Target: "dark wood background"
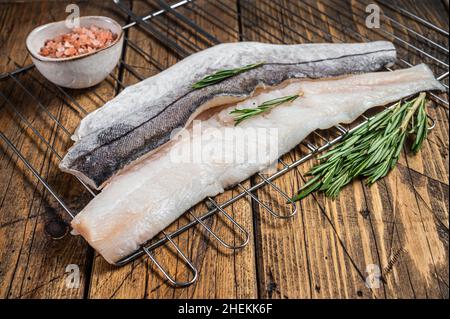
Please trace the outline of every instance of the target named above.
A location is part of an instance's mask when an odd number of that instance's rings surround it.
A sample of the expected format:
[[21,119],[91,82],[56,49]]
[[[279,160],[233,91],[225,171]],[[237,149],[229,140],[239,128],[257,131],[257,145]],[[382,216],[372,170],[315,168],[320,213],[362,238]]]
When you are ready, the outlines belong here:
[[[235,203],[229,211],[251,234],[250,245],[235,253],[224,250],[200,228],[191,230],[176,239],[201,272],[198,282],[186,289],[173,289],[158,275],[153,264],[145,257],[120,268],[109,265],[80,238],[69,235],[66,214],[5,143],[0,142],[0,298],[449,298],[448,227],[449,168],[448,161],[448,107],[432,104],[428,111],[437,123],[418,156],[404,153],[397,168],[387,177],[369,188],[358,180],[345,188],[337,200],[333,201],[318,194],[298,203],[298,216],[288,221],[276,220],[248,199]],[[262,0],[258,1],[199,1],[180,11],[221,41],[250,40],[279,43],[359,41],[358,33],[373,39],[387,38],[383,31],[369,30],[363,25],[366,2],[333,0],[315,1]],[[30,63],[24,44],[27,33],[40,24],[65,19],[65,1],[32,1],[17,3],[0,1],[0,74]],[[0,128],[58,192],[73,211],[79,211],[91,197],[73,178],[57,171],[57,159],[23,122],[8,103],[0,95]],[[146,58],[127,47],[124,58],[129,68],[120,67],[115,74],[124,84],[138,82],[131,69],[148,77],[175,63],[178,58],[140,28],[131,28],[127,36],[152,56]],[[10,78],[0,81],[0,90],[62,156],[71,144],[69,138],[44,112],[37,101]],[[58,92],[35,69],[17,77],[63,125],[73,132],[82,117],[73,104],[67,105],[49,92]],[[430,1],[395,1],[402,6],[448,31],[448,8],[442,0]],[[93,89],[69,92],[87,111],[92,111],[114,96],[120,89],[111,77]],[[79,4],[82,15],[106,15],[126,24],[126,16],[109,1],[71,1]],[[179,41],[184,36],[201,48],[207,47],[207,42],[188,32],[171,15],[154,20],[165,33]],[[305,171],[316,161],[311,160],[276,181],[277,186],[291,194],[303,184]],[[186,277],[182,262],[166,248],[160,248],[155,255],[179,280]],[[449,42],[428,28],[386,8],[389,16],[445,46]],[[401,56],[412,63],[428,62],[438,76],[448,70],[396,41]],[[383,27],[402,39],[408,40],[419,48],[427,48],[414,35],[390,20],[382,19]],[[230,242],[239,240],[222,217],[208,219],[208,225]],[[284,199],[269,187],[257,192],[258,198],[282,210]],[[72,290],[66,286],[68,264],[79,265],[81,277],[80,287]],[[372,263],[380,268],[382,280],[378,288],[367,289],[365,282]],[[153,1],[126,1],[136,13],[144,14],[155,11],[158,7]],[[304,155],[307,149],[300,146],[284,157],[284,161],[292,161]],[[217,197],[217,201],[222,202],[240,190],[231,190]],[[436,49],[433,54],[448,62],[448,56]],[[174,229],[188,220],[184,217],[169,228]],[[248,187],[260,180],[253,178],[243,184]],[[199,215],[206,209],[200,205],[193,211]]]

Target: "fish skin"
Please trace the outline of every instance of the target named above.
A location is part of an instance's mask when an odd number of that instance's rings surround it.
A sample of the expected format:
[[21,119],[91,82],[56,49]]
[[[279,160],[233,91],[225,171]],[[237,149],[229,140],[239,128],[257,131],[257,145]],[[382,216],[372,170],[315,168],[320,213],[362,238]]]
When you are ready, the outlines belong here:
[[[167,153],[159,151],[152,156],[130,166],[112,178],[110,183],[78,214],[72,222],[73,229],[80,234],[110,263],[114,263],[136,250],[191,207],[208,196],[214,196],[266,167],[277,157],[258,145],[255,152],[268,154],[258,162],[228,163],[220,163],[215,160],[215,153],[210,154],[200,163],[174,163]],[[278,128],[278,151],[280,155],[289,151],[315,129],[325,129],[341,123],[350,123],[368,109],[393,102],[422,91],[431,90],[445,90],[426,65],[419,65],[412,68],[388,72],[381,72],[347,76],[316,81],[307,79],[299,80],[282,87],[277,87],[258,93],[248,99],[231,105],[215,113],[209,118],[202,121],[202,129],[215,128],[221,129]],[[303,91],[303,96],[288,104],[283,104],[262,115],[248,119],[235,128],[230,112],[235,108],[250,108],[270,99],[294,94]],[[205,147],[218,144],[219,140],[206,138]],[[174,150],[183,146],[184,141],[169,145]],[[240,133],[239,138],[246,139]]]
[[[356,73],[364,73],[378,70],[395,62],[396,52],[392,43],[383,41],[369,43],[339,44],[274,45],[252,42],[246,42],[222,44],[192,55],[163,72],[126,89],[115,98],[83,119],[73,138],[76,142],[69,150],[60,165],[60,169],[75,175],[94,188],[101,189],[109,179],[128,165],[168,142],[173,130],[185,126],[196,111],[207,102],[210,102],[219,96],[230,96],[245,100],[259,86],[274,86],[288,79],[299,78],[324,78]],[[267,62],[262,66],[240,74],[216,84],[197,90],[191,88],[192,84],[220,69],[234,68],[261,61]]]

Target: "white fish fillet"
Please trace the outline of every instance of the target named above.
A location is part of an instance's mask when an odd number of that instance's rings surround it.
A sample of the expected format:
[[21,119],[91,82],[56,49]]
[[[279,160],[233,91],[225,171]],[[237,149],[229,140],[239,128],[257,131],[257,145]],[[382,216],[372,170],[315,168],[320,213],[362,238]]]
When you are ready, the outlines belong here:
[[[280,45],[251,42],[224,43],[193,54],[160,73],[128,87],[102,107],[86,116],[81,122],[73,138],[76,142],[67,152],[60,164],[60,169],[76,176],[89,185],[100,190],[112,177],[143,156],[155,151],[169,140],[171,132],[175,129],[189,125],[190,120],[207,108],[215,107],[225,99],[236,101],[246,99],[260,85],[278,85],[289,79],[316,79],[377,71],[395,62],[396,52],[394,45],[386,41],[378,41],[363,43],[335,43]],[[265,61],[263,65],[206,87],[196,90],[192,89],[193,84],[218,70],[241,67],[257,61]]]
[[[113,178],[109,184],[76,216],[72,223],[74,230],[82,235],[108,262],[113,263],[133,252],[180,216],[184,212],[208,196],[214,196],[231,186],[246,179],[271,164],[281,155],[292,149],[314,130],[328,128],[341,123],[348,123],[353,121],[369,108],[384,105],[421,91],[443,89],[427,66],[422,64],[411,68],[392,72],[383,72],[371,73],[319,80],[294,80],[276,88],[258,91],[248,99],[233,105],[226,106],[201,122],[202,132],[212,128],[223,132],[227,129],[264,128],[271,129],[275,128],[278,139],[278,152],[274,152],[266,145],[261,145],[245,133],[239,135],[245,145],[262,154],[257,161],[240,163],[223,163],[214,153],[204,157],[202,162],[174,163],[170,151],[178,151],[192,140],[171,141],[165,148],[134,164]],[[268,113],[246,120],[236,128],[229,112],[235,108],[248,108],[274,98],[295,94],[303,91],[303,95],[292,103],[278,106]],[[223,133],[222,137],[202,137],[202,147],[213,149],[219,143],[227,144]]]

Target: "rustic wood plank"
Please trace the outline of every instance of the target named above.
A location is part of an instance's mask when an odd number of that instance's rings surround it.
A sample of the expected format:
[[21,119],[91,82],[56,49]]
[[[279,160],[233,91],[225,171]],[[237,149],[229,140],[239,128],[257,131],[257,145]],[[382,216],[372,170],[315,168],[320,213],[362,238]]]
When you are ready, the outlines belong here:
[[[347,187],[336,201],[328,200],[319,194],[305,200],[300,205],[300,217],[289,225],[289,234],[294,233],[293,237],[286,236],[284,227],[274,227],[271,222],[257,220],[255,231],[257,254],[266,258],[258,258],[258,267],[262,277],[259,291],[261,296],[270,298],[305,297],[360,297],[367,298],[430,297],[439,298],[448,296],[448,272],[445,267],[448,263],[448,235],[448,215],[445,208],[448,194],[448,165],[447,160],[448,138],[447,117],[443,108],[430,108],[431,115],[437,118],[437,124],[420,156],[408,156],[402,160],[400,169],[415,177],[401,182],[393,174],[382,183],[401,191],[401,195],[394,195],[391,191],[381,194],[374,187],[368,188],[358,181]],[[338,42],[363,40],[356,33],[373,40],[382,38],[380,32],[369,32],[364,24],[364,5],[357,1],[351,2],[323,1],[319,2],[307,1],[301,2],[260,1],[251,3],[259,9],[254,11],[247,1],[241,7],[244,24],[244,34],[251,39],[261,41],[295,42],[330,41]],[[288,193],[303,183],[303,175],[311,163],[307,163],[296,170],[294,176],[286,176],[277,180],[275,184]],[[367,273],[372,264],[380,268],[381,275],[387,277],[380,284],[380,289],[368,289],[365,285]],[[278,194],[269,189],[257,193],[259,197],[270,202],[283,202]],[[436,200],[429,199],[432,193],[428,190],[424,199],[416,199],[415,183],[420,184],[422,190],[433,189]],[[288,267],[297,260],[307,260],[306,268]],[[290,156],[297,160],[305,151],[295,150]],[[410,219],[410,214],[422,214],[418,221]],[[437,149],[443,156],[431,161]],[[281,250],[286,257],[280,262],[279,255]],[[386,202],[394,202],[395,207],[386,207]],[[434,134],[441,144],[432,143]],[[290,18],[279,18],[282,11]],[[408,242],[411,248],[407,249],[403,246]],[[289,285],[292,281],[298,284],[294,287]],[[332,35],[331,39],[323,33]],[[412,56],[408,50],[408,59]],[[312,142],[321,142],[314,138]],[[432,213],[439,212],[437,217]],[[413,165],[415,169],[407,169]]]
[[[68,235],[68,218],[60,205],[49,195],[31,173],[3,142],[2,145],[1,174],[1,194],[2,198],[0,210],[1,221],[0,232],[2,257],[0,277],[2,298],[82,298],[89,281],[91,250],[82,238]],[[69,137],[37,104],[41,103],[70,133],[74,130],[81,117],[74,103],[65,103],[50,92],[57,92],[55,87],[40,76],[35,69],[16,77],[39,101],[30,96],[17,84],[11,79],[1,81],[1,90],[40,134],[46,139],[61,156],[71,143]],[[24,122],[2,98],[0,126],[3,133],[8,136],[30,162],[58,193],[66,200],[69,207],[75,212],[81,209],[90,198],[88,194],[74,178],[60,172],[57,167],[58,159]],[[29,62],[24,43],[26,36],[35,26],[49,22],[64,19],[66,2],[35,2],[33,3],[1,4],[8,16],[15,19],[2,19],[2,62],[2,71],[12,70]],[[81,279],[79,288],[71,289],[66,286],[66,267],[69,263],[77,265],[80,270]],[[80,4],[82,14],[109,15],[110,9],[99,2],[88,6],[85,2]],[[90,105],[86,108],[89,112],[102,104],[87,103],[90,96],[76,91],[71,93],[80,105]],[[105,82],[95,88],[99,97],[114,89]]]
[[[345,201],[333,202],[322,199],[310,198],[299,205],[299,217],[291,220],[284,226],[282,221],[263,220],[258,222],[257,234],[261,234],[257,253],[267,258],[259,258],[259,267],[263,277],[259,292],[262,297],[270,298],[331,297],[357,297],[364,288],[364,272],[367,261],[359,252],[359,246],[353,247],[357,242],[360,246],[370,238],[370,232],[366,231],[366,236],[362,238],[344,230],[354,228],[354,224],[358,221],[357,214],[365,204],[351,198],[359,198],[362,191],[357,187],[346,190]],[[252,21],[253,25],[250,34],[256,35],[259,29],[270,30],[266,33],[276,34],[276,28],[288,29],[282,42],[291,43],[319,41],[329,30],[327,25],[319,24],[319,18],[323,18],[314,5],[275,1],[253,3],[259,8],[251,13],[253,7],[243,8],[244,19]],[[275,184],[290,195],[301,185],[301,173],[306,166],[302,164],[302,168],[278,179]],[[282,203],[284,198],[269,188],[257,193],[265,202]],[[267,17],[279,17],[279,11],[284,11],[290,19],[281,19],[278,26]],[[290,154],[290,162],[306,153],[304,149]],[[260,19],[251,17],[256,10]],[[262,37],[256,36],[253,40],[265,41]],[[286,227],[289,227],[288,233],[293,235],[286,236]],[[372,259],[369,248],[367,259]],[[348,208],[351,213],[349,217],[345,212]],[[298,262],[304,264],[299,268]],[[284,256],[280,261],[279,255]],[[312,141],[317,144],[317,140]]]
[[[224,249],[204,230],[199,226],[174,239],[175,241],[199,269],[200,273],[198,281],[187,289],[175,289],[167,284],[166,280],[162,278],[155,266],[145,257],[118,269],[109,265],[101,258],[95,258],[89,297],[95,298],[193,298],[249,298],[256,297],[256,277],[254,260],[253,237],[245,249],[233,253]],[[126,53],[126,62],[146,78],[177,62],[177,58],[166,48],[140,28],[133,28],[128,35],[133,44],[139,45],[149,56],[143,55],[128,45]],[[201,1],[179,11],[202,28],[222,41],[236,41],[238,28],[236,15],[224,15],[209,2]],[[184,46],[183,36],[199,48],[206,48],[208,43],[193,32],[186,32],[187,26],[176,22],[171,15],[153,19],[152,23],[170,37],[175,38],[180,45]],[[176,280],[186,280],[188,274],[181,259],[170,245],[166,245],[156,251],[155,256],[160,263],[165,266],[171,275],[176,275]],[[244,199],[227,211],[252,234],[252,216],[250,203]],[[235,236],[223,217],[215,216],[206,222],[226,242],[236,242],[240,240],[239,236]],[[150,2],[133,2],[133,11],[142,15],[160,9]],[[167,232],[173,231],[193,218],[185,216],[168,227]],[[124,71],[124,83],[131,84],[139,80],[130,72]],[[198,205],[191,211],[198,216],[207,211],[206,205]],[[228,199],[237,192],[228,191],[216,199],[219,203]],[[230,26],[224,30],[219,25],[211,23],[211,16]]]

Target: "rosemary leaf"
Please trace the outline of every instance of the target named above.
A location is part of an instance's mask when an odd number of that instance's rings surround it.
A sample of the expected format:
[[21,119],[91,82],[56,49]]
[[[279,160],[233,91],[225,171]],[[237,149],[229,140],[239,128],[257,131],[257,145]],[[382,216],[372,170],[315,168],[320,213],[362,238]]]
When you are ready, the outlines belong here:
[[275,107],[279,105],[293,101],[304,93],[300,93],[295,95],[287,96],[282,97],[266,101],[260,105],[255,108],[239,109],[234,109],[229,113],[234,116],[235,126],[241,123],[242,121],[266,112]]
[[427,136],[428,130],[428,118],[425,109],[425,101],[423,101],[420,106],[417,113],[415,120],[416,125],[413,128],[415,135],[416,133],[416,138],[411,148],[412,152],[416,154],[418,152]]
[[251,64],[238,68],[232,69],[228,69],[220,70],[212,74],[205,77],[201,80],[193,84],[192,88],[196,89],[200,89],[220,82],[228,78],[247,71],[261,66],[266,62],[258,62],[260,63]]
[[319,179],[320,177],[321,176],[316,176],[307,183],[301,192],[298,192],[300,193],[291,200],[296,201],[303,199],[304,198],[314,191],[319,187],[321,183]]

